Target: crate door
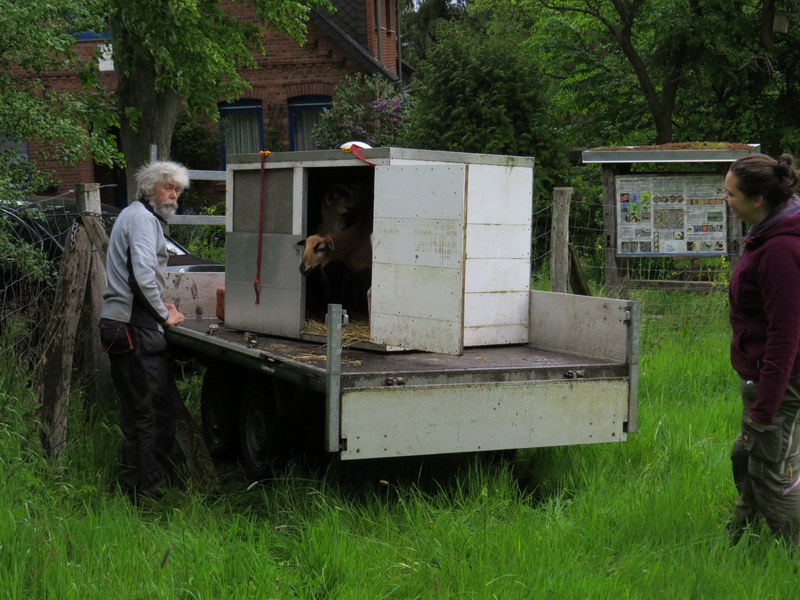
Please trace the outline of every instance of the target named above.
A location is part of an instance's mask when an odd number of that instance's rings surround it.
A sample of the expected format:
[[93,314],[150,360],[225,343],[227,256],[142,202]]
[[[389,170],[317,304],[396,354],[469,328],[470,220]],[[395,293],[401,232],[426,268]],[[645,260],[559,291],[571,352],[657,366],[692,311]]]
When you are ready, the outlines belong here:
[[447,165],[411,165],[376,167],[375,186],[370,330],[372,342],[390,346],[460,355],[463,351],[464,238],[466,165],[460,164]]
[[[260,169],[255,165],[243,165],[233,171],[231,190],[228,194],[228,233],[226,239],[226,324],[234,328],[272,335],[297,336],[303,324],[301,276],[298,269],[299,260],[296,243],[301,231],[301,223],[304,184],[302,170],[290,168],[268,168],[265,173],[265,207],[261,229],[261,269],[258,273],[259,218],[261,214],[260,193]],[[254,284],[257,274],[260,279],[259,303],[257,305]]]

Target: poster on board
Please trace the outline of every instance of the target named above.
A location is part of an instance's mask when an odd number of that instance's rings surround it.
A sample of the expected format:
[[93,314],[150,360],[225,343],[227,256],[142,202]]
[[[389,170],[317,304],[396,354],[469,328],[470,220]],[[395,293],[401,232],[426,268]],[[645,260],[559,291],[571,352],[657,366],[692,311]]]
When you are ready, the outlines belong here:
[[617,255],[722,255],[727,253],[727,207],[724,201],[724,180],[721,175],[709,174],[643,174],[615,176],[615,194],[617,222]]

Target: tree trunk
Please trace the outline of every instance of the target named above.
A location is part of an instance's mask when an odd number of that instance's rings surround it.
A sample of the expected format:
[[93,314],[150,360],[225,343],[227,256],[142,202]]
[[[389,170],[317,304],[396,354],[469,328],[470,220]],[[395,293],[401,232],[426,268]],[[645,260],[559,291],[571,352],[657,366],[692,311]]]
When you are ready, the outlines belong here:
[[110,29],[118,57],[128,57],[128,63],[115,60],[114,65],[121,122],[120,145],[126,161],[127,200],[129,204],[136,200],[134,175],[137,169],[149,161],[151,144],[157,145],[157,159],[169,159],[172,135],[181,101],[181,97],[170,88],[159,89],[156,80],[157,71],[154,58],[142,45],[128,39],[127,32],[114,17],[110,21]]
[[[614,31],[618,44],[631,65],[644,95],[653,118],[656,131],[656,145],[670,142],[672,138],[672,103],[666,102],[660,97],[654,84],[641,57],[634,47],[629,29]],[[677,71],[681,65],[672,65],[672,70]],[[676,84],[674,92],[678,90]]]
[[763,0],[762,3],[760,24],[759,31],[759,42],[762,48],[771,55],[775,54],[774,44],[773,27],[776,9],[775,4],[775,0]]

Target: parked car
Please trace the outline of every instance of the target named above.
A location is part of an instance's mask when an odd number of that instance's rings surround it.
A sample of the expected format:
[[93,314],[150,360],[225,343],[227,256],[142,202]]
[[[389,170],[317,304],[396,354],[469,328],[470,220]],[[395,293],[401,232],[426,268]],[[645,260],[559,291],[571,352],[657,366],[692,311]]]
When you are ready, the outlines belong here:
[[[18,237],[28,243],[42,250],[49,259],[58,260],[63,253],[68,232],[79,215],[75,200],[71,198],[55,197],[57,198],[35,199],[30,201],[4,202],[0,201],[0,219],[5,219]],[[223,264],[193,255],[187,249],[166,234],[167,247],[169,254],[167,271],[188,272],[215,272],[224,271]],[[101,204],[101,217],[106,230],[110,234],[114,221],[121,210],[113,205]]]

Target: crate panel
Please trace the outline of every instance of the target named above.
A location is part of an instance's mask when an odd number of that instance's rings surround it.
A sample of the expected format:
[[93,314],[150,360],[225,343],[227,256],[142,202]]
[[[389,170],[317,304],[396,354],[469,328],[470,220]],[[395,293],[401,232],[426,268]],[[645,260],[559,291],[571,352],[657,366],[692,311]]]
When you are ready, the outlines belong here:
[[527,328],[515,323],[514,324],[469,326],[465,326],[464,331],[464,346],[469,347],[492,346],[512,344],[523,344],[527,343],[528,335]]
[[532,224],[532,204],[533,170],[529,168],[510,167],[491,165],[469,164],[468,190],[467,195],[468,200],[467,223],[526,225]]
[[394,264],[412,266],[422,266],[442,268],[461,268],[464,260],[463,253],[464,224],[454,220],[445,221],[437,220],[375,218],[372,240],[373,248],[373,264]]
[[528,292],[530,275],[528,262],[521,259],[512,260],[506,259],[475,259],[467,261],[465,284],[465,293],[487,293]]
[[530,261],[531,235],[531,227],[527,225],[466,224],[466,252],[467,260],[478,258],[517,259]]
[[370,321],[372,341],[381,344],[457,354],[463,351],[464,222],[466,165],[410,165],[376,168],[375,183],[372,284]]

